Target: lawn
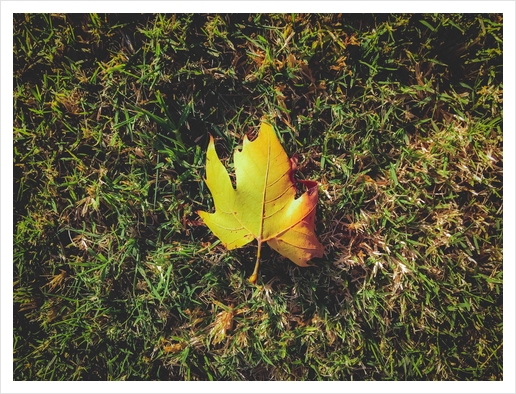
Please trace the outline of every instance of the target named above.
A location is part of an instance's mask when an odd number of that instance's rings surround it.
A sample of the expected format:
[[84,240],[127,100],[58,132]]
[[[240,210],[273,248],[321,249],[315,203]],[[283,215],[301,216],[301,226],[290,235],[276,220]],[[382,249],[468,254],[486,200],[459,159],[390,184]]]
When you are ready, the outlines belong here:
[[[14,350],[14,380],[503,380],[503,121],[502,14],[175,14],[14,14],[13,136],[14,140]],[[314,266],[302,269],[264,244],[257,284],[249,283],[257,252],[256,242],[229,252],[200,219],[197,210],[214,212],[213,200],[204,180],[207,145],[212,134],[219,157],[232,174],[234,151],[242,146],[244,136],[255,137],[263,118],[272,125],[289,157],[298,156],[296,179],[317,181],[319,197],[314,227],[325,256],[313,260]]]

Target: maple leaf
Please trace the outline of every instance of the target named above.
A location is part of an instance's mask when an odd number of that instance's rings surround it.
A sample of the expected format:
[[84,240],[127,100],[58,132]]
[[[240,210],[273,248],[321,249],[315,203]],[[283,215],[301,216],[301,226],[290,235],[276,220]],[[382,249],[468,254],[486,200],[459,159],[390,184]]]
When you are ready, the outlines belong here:
[[293,175],[297,162],[289,159],[271,126],[262,122],[258,137],[251,142],[244,136],[242,151],[236,150],[234,154],[234,162],[236,178],[236,190],[232,185],[228,172],[221,162],[216,152],[213,137],[210,136],[210,142],[207,151],[206,176],[205,180],[214,200],[215,213],[197,211],[200,217],[228,250],[239,248],[256,239],[258,243],[258,248],[255,269],[249,280],[254,284],[257,278],[262,243],[266,243],[278,252],[300,266],[308,266],[307,262],[314,257],[323,257],[323,247],[317,239],[314,232],[314,222],[318,196],[317,181],[300,181],[309,189],[296,200],[296,189]]

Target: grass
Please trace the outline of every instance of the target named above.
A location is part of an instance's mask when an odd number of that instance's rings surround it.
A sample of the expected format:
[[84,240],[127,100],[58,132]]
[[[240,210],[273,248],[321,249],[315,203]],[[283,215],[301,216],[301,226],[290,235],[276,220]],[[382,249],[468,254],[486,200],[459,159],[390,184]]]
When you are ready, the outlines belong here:
[[[14,380],[503,380],[502,149],[502,15],[493,14],[301,15],[293,14],[229,15],[15,14],[14,25],[14,333]],[[245,134],[255,133],[263,115],[273,123],[289,156],[299,154],[298,177],[320,181],[316,231],[326,251],[313,268],[301,269],[265,246],[257,286],[249,283],[257,247],[251,246],[228,252],[201,222],[195,211],[214,209],[203,179],[206,146],[211,132],[226,166]]]

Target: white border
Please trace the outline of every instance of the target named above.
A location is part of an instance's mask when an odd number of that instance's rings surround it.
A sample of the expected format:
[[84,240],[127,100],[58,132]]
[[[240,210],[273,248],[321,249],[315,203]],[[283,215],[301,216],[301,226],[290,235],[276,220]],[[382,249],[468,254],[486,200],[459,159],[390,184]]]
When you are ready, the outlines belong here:
[[118,1],[11,1],[2,0],[2,9],[9,13],[26,12],[36,13],[65,12],[77,13],[88,12],[111,13],[125,13],[129,12],[138,13],[170,12],[175,13],[189,12],[218,13],[303,13],[369,13],[373,11],[378,14],[383,13],[415,13],[428,12],[451,13],[469,13],[510,12],[512,1],[416,1],[329,1],[325,0],[317,1],[302,0],[286,1],[282,0],[278,1],[269,0],[259,1],[200,1],[196,0],[184,1],[125,1],[122,8],[122,3]]
[[[439,392],[472,393],[491,392],[516,393],[515,378],[515,360],[514,356],[515,344],[514,304],[515,296],[515,228],[516,216],[515,171],[515,88],[515,3],[511,1],[420,1],[370,1],[294,1],[222,1],[115,2],[53,1],[1,1],[1,91],[0,176],[1,184],[0,209],[1,296],[1,392],[81,393],[94,392],[132,393],[143,392],[192,392],[237,393],[272,392],[293,393],[336,392],[422,393]],[[12,347],[12,205],[13,176],[12,128],[13,111],[12,106],[12,35],[13,13],[24,12],[106,12],[110,13],[121,12],[199,12],[197,11],[218,13],[231,12],[289,12],[370,13],[373,9],[376,13],[421,12],[460,13],[504,12],[504,121],[504,157],[504,378],[503,382],[277,382],[29,382],[12,382]]]

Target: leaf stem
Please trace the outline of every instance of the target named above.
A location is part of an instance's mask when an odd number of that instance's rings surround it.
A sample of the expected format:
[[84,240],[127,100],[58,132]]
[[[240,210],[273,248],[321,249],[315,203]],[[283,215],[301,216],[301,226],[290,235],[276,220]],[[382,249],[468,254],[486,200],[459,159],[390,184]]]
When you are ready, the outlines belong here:
[[262,242],[261,240],[258,240],[258,244],[257,255],[255,266],[253,273],[249,278],[249,281],[253,284],[255,284],[257,280],[260,261],[261,252]]

